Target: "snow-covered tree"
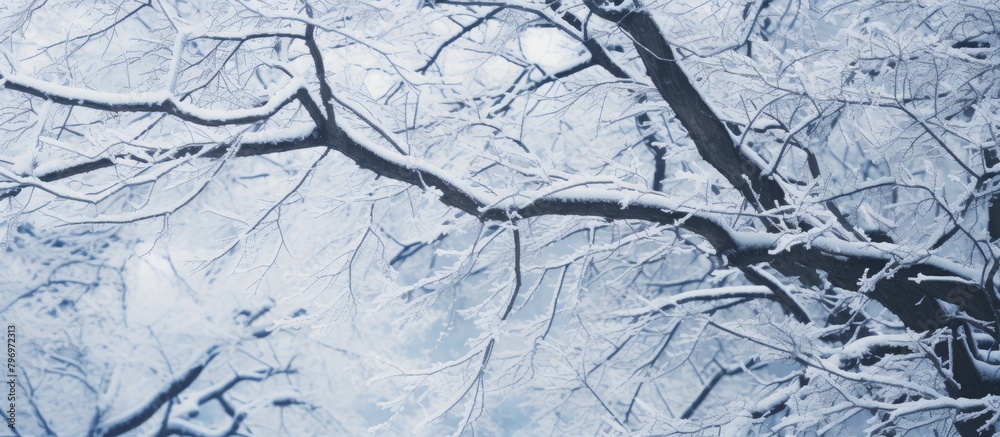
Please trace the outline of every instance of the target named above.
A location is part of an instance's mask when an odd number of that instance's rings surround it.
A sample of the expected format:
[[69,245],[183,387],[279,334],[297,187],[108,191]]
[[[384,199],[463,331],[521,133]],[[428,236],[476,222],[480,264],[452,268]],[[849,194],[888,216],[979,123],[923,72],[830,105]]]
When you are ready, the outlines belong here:
[[4,226],[3,316],[21,332],[18,432],[33,434],[246,435],[357,433],[699,434],[993,435],[1000,412],[1000,262],[1000,136],[1000,6],[994,2],[586,0],[432,1],[241,0],[23,1],[0,5],[0,220]]

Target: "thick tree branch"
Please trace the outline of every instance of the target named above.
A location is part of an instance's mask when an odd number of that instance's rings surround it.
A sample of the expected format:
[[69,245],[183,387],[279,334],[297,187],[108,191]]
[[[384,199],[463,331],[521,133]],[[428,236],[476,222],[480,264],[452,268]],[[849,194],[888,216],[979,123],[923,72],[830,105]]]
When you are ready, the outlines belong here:
[[635,9],[618,9],[606,8],[593,0],[585,2],[596,15],[615,23],[633,39],[635,47],[647,70],[647,75],[688,132],[702,157],[730,182],[750,203],[764,210],[788,204],[784,190],[776,180],[765,176],[761,168],[735,144],[723,122],[714,112],[691,82],[676,60],[671,47],[650,14],[634,5]]
[[[333,93],[329,83],[327,80],[324,60],[315,38],[316,26],[310,22],[306,24],[305,33],[305,42],[313,62],[319,86],[321,100],[320,104],[326,113],[326,119],[330,124],[335,123],[335,119],[333,106]],[[311,19],[313,15],[313,10],[307,1],[305,11]],[[328,128],[327,123],[318,123],[320,127]]]
[[110,421],[101,424],[93,434],[98,437],[113,437],[121,435],[138,427],[147,421],[170,399],[176,396],[191,385],[198,377],[210,361],[218,354],[218,350],[213,348],[203,357],[197,360],[181,374],[176,376],[168,385],[159,391],[149,400],[137,406],[131,411]]
[[[616,220],[640,220],[682,227],[703,237],[736,268],[767,262],[787,276],[802,276],[804,270],[819,270],[827,273],[827,279],[833,286],[857,291],[860,279],[904,261],[895,256],[898,246],[888,243],[848,242],[828,237],[815,237],[807,244],[795,244],[778,251],[781,234],[739,232],[732,229],[719,217],[682,208],[668,196],[647,191],[632,192],[579,187],[551,188],[532,193],[520,193],[501,200],[484,194],[443,170],[410,157],[402,156],[374,144],[365,144],[358,133],[348,133],[329,145],[363,167],[383,176],[426,189],[432,187],[439,191],[442,202],[485,220],[506,221],[513,217],[526,218],[549,215],[593,216]],[[912,329],[923,331],[949,326],[952,316],[934,299],[939,299],[957,306],[971,316],[991,321],[992,313],[983,288],[976,284],[977,274],[938,257],[929,255],[903,266],[893,275],[882,280],[870,295],[898,315]],[[922,277],[955,277],[957,281],[916,281]]]

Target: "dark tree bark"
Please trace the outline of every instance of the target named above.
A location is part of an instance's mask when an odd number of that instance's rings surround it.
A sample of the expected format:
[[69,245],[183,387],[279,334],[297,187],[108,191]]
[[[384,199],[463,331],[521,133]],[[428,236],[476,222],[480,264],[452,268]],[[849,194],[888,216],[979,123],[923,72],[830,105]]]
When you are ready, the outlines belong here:
[[[700,155],[731,183],[749,203],[763,210],[787,204],[784,188],[775,180],[764,176],[763,171],[737,147],[722,121],[702,97],[677,62],[670,45],[649,13],[641,9],[638,0],[634,0],[632,9],[609,8],[608,3],[597,0],[584,0],[594,14],[613,22],[630,37],[645,66],[648,77],[688,132]],[[994,325],[998,322],[987,293],[994,291],[972,286],[938,282],[915,283],[909,279],[920,274],[930,276],[947,275],[931,266],[909,266],[900,270],[891,278],[882,280],[869,295],[898,316],[908,328],[921,332],[948,327],[953,328],[955,343],[966,344],[965,338],[961,333],[961,324],[952,319],[936,299],[955,304],[969,315]],[[790,278],[812,270],[824,271],[833,286],[856,291],[859,279],[886,266],[886,261],[854,257],[843,259],[834,255],[802,250],[794,250],[776,257],[765,257],[761,254],[733,254],[728,258],[738,266],[749,264],[763,257],[775,268]],[[954,348],[953,352],[945,345],[939,345],[936,352],[940,361],[951,363],[957,385],[949,384],[949,394],[956,397],[979,398],[1000,392],[996,382],[983,378],[976,369],[975,359],[968,348]],[[955,423],[961,435],[992,435],[992,430],[978,431],[988,418],[981,417]],[[1000,200],[990,204],[990,234],[994,239],[1000,237]],[[708,238],[724,254],[729,242]],[[999,163],[995,154],[987,154],[988,167]]]

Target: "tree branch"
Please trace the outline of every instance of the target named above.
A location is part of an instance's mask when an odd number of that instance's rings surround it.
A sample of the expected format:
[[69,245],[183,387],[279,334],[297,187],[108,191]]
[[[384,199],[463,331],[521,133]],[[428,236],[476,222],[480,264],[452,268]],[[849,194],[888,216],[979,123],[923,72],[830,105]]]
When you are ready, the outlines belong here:
[[[325,142],[317,128],[307,132],[292,130],[245,134],[239,144],[235,156],[239,157],[256,156],[323,146]],[[142,162],[147,158],[130,155],[120,155],[113,158],[102,158],[78,163],[42,174],[32,176],[31,179],[39,183],[51,183],[115,166],[115,160],[128,159]],[[232,145],[194,145],[179,148],[162,158],[162,162],[174,160],[189,156],[197,155],[204,158],[218,158],[226,155]],[[18,184],[18,186],[0,189],[0,200],[18,195],[23,189],[34,184]]]
[[199,108],[176,97],[165,91],[146,93],[123,94],[102,92],[59,85],[21,76],[0,74],[0,88],[4,88],[52,101],[59,104],[83,107],[112,112],[166,113],[185,121],[204,126],[220,126],[240,124],[250,124],[268,119],[292,101],[300,98],[300,91],[307,91],[305,81],[299,78],[293,78],[269,100],[262,106],[255,108],[224,110]]
[[710,107],[688,78],[675,59],[672,48],[649,13],[636,7],[630,11],[605,8],[594,0],[586,0],[586,5],[597,15],[615,23],[631,37],[650,78],[662,97],[673,110],[677,118],[689,133],[701,156],[732,184],[751,204],[760,209],[766,210],[787,204],[785,192],[779,183],[772,178],[764,177],[762,169],[735,144],[723,122]]
[[176,377],[165,387],[159,391],[150,399],[144,403],[135,407],[132,411],[99,426],[94,434],[99,437],[116,437],[137,428],[149,419],[170,399],[176,396],[192,384],[198,377],[207,365],[218,353],[218,349],[212,348],[207,352],[205,356],[199,359],[180,375]]

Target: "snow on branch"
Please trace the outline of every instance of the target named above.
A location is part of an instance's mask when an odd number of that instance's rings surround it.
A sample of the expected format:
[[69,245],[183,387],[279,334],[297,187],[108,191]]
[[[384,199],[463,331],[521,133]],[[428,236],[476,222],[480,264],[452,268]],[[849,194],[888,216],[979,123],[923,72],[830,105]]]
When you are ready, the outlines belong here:
[[669,309],[686,303],[699,301],[733,299],[758,298],[773,299],[774,295],[769,288],[762,286],[730,286],[705,289],[693,290],[645,301],[645,307],[620,310],[612,313],[616,316],[627,317],[636,316]]
[[[834,285],[847,289],[856,289],[858,279],[871,267],[896,263],[905,265],[900,274],[915,276],[920,272],[930,276],[954,276],[973,280],[978,277],[974,271],[938,256],[926,253],[901,259],[897,254],[905,252],[900,246],[890,243],[851,242],[829,237],[817,237],[807,244],[776,250],[784,233],[736,231],[727,224],[724,216],[682,207],[682,202],[662,193],[602,179],[572,181],[563,186],[545,187],[533,192],[518,193],[500,197],[472,185],[451,172],[419,158],[404,155],[368,140],[366,136],[345,126],[340,126],[330,145],[362,167],[383,176],[436,192],[443,203],[485,220],[507,220],[551,215],[599,217],[610,220],[639,220],[681,227],[703,237],[735,266],[746,266],[762,262],[771,263],[779,270],[809,268],[825,271],[835,264],[843,268],[829,278]],[[989,306],[979,285],[963,284],[958,287],[941,283],[926,284],[921,288],[907,286],[911,281],[896,281],[883,289],[905,293],[920,293],[955,304],[974,317],[987,319]],[[944,325],[941,317],[931,320],[909,308],[906,313],[893,308],[905,320],[920,321],[922,329],[935,329]],[[610,188],[591,187],[589,182],[599,185],[611,184]],[[893,300],[887,296],[882,303],[892,306]]]
[[201,108],[186,102],[166,91],[143,93],[110,93],[60,85],[18,75],[0,75],[0,85],[4,88],[49,100],[61,104],[114,112],[158,112],[172,115],[185,121],[205,126],[220,126],[252,123],[264,120],[272,116],[289,103],[297,99],[308,100],[308,93],[305,80],[298,78],[292,78],[263,105],[255,108],[250,108],[227,110]]
[[[159,158],[159,162],[168,162],[190,157],[215,159],[226,155],[232,147],[237,146],[234,156],[241,157],[265,155],[322,146],[324,144],[317,128],[310,126],[300,126],[292,128],[243,134],[238,144],[205,146],[197,145],[180,147],[171,151]],[[0,168],[0,173],[16,186],[0,188],[0,200],[18,195],[24,188],[35,187],[65,198],[75,199],[84,202],[93,202],[105,198],[108,194],[104,189],[100,195],[80,193],[52,184],[58,181],[71,178],[114,166],[117,160],[128,159],[143,162],[146,158],[129,155],[120,155],[113,158],[107,157],[69,163],[54,168],[43,173],[21,176]]]

